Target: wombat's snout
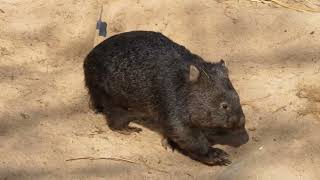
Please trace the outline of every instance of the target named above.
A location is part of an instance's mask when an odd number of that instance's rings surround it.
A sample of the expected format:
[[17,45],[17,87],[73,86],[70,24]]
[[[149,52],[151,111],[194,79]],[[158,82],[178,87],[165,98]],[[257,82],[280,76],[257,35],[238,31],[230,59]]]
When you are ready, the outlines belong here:
[[244,127],[245,123],[245,117],[243,114],[240,118],[238,125],[240,127]]
[[245,116],[243,115],[239,116],[241,117],[237,116],[233,116],[228,119],[227,127],[230,128],[235,129],[244,128],[245,124]]

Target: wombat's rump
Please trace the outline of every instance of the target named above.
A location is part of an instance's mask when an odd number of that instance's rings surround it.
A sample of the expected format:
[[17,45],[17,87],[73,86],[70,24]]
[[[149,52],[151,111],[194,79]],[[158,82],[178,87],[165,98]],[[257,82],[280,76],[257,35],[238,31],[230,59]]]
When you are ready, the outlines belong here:
[[91,51],[86,58],[84,64],[85,83],[90,95],[92,107],[97,111],[106,115],[109,127],[114,130],[123,130],[128,129],[128,124],[139,114],[152,117],[161,128],[164,136],[173,143],[184,154],[194,159],[209,165],[223,165],[229,163],[226,152],[209,146],[215,142],[208,142],[207,134],[203,130],[221,128],[232,130],[244,130],[245,118],[239,101],[239,97],[228,77],[228,70],[223,61],[216,63],[205,62],[202,58],[192,53],[184,47],[172,41],[160,33],[145,31],[132,31],[113,36],[102,42]]

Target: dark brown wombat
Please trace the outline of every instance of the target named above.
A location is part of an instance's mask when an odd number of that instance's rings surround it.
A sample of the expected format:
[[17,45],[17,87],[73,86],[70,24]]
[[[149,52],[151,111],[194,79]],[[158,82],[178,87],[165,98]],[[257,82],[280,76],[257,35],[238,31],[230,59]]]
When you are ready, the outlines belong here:
[[164,136],[171,142],[184,154],[193,159],[209,165],[224,165],[230,162],[227,158],[227,154],[222,150],[210,147],[214,142],[215,138],[209,138],[210,129],[226,129],[230,131],[245,130],[245,118],[239,101],[239,97],[228,77],[228,71],[223,60],[217,63],[207,63],[200,57],[192,53],[184,47],[172,41],[160,33],[145,31],[132,31],[112,36],[98,45],[89,53],[84,62],[85,83],[90,95],[92,105],[96,112],[100,112],[106,115],[109,127],[114,130],[125,130],[132,119],[132,114],[138,112],[155,118],[154,122],[160,126]]

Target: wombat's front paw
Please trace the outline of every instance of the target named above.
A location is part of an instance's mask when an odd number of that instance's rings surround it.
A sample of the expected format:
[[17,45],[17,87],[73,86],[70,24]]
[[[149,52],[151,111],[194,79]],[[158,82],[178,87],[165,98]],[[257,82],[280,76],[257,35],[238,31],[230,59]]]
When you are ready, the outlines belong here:
[[216,165],[225,166],[231,163],[231,161],[227,159],[229,155],[224,151],[220,149],[216,148],[210,148],[210,149],[205,159],[204,157],[202,162],[208,165]]

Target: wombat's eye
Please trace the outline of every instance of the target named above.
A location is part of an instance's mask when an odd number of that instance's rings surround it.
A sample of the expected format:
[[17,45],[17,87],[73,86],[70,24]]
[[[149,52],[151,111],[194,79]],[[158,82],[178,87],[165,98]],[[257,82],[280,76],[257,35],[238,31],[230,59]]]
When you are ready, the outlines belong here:
[[222,102],[220,105],[221,108],[227,110],[229,106],[228,105],[226,102]]

